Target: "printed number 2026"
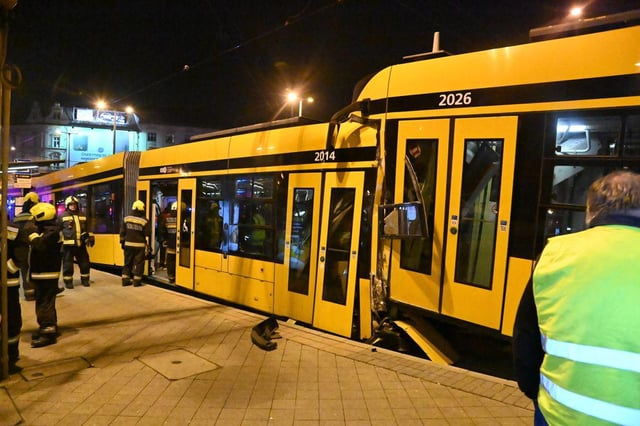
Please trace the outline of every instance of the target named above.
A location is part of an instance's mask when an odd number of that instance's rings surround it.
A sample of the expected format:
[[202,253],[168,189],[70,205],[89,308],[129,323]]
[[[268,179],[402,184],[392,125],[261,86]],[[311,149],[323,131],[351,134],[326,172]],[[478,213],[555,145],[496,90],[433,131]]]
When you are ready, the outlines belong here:
[[439,101],[438,106],[445,107],[449,106],[468,105],[472,104],[472,97],[471,92],[464,92],[466,93],[456,92],[458,93],[440,94],[439,97]]

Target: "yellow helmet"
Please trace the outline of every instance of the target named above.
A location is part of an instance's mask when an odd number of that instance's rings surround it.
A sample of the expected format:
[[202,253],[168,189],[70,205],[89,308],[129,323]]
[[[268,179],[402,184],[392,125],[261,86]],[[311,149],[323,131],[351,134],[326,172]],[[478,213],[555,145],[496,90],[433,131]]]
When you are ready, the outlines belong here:
[[39,196],[36,192],[30,191],[32,192],[28,192],[24,197],[23,202],[25,204],[28,202],[32,202],[30,203],[36,204],[40,202]]
[[[177,201],[171,204],[171,210],[173,211],[177,211],[178,207],[178,205]],[[182,210],[184,211],[187,207],[186,203],[182,202],[180,204],[181,211]]]
[[38,203],[30,209],[30,212],[36,221],[40,222],[47,221],[55,219],[56,215],[56,208],[52,205],[48,203]]
[[68,196],[65,200],[65,208],[69,208],[69,205],[73,203],[79,204],[78,203],[78,199],[74,196]]
[[139,200],[137,200],[133,203],[132,208],[132,210],[137,210],[143,212],[145,211],[145,206],[143,202]]
[[35,205],[40,201],[38,194],[34,192],[29,192],[24,196],[23,201],[22,210],[23,212],[27,212]]

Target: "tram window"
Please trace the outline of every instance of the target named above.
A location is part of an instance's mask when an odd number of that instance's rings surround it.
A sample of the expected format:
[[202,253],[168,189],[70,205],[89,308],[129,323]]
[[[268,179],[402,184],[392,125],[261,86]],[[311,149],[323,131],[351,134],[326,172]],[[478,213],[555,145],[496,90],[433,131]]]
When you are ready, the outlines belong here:
[[116,185],[112,183],[105,183],[93,187],[93,195],[91,203],[90,214],[88,215],[89,227],[95,234],[117,234],[119,231],[119,215],[115,214],[121,210],[115,205],[120,198],[118,193],[115,190]]
[[270,175],[244,176],[239,176],[232,180],[234,198],[230,202],[230,210],[228,226],[229,240],[228,248],[229,252],[237,252],[261,258],[276,259],[275,240],[276,230],[283,231],[282,220],[286,206],[286,184],[282,176]]
[[629,157],[640,157],[640,115],[635,115],[633,116],[629,116],[625,124],[624,135],[624,156]]
[[228,222],[228,209],[224,207],[228,204],[222,199],[223,195],[222,193],[223,181],[219,178],[198,179],[197,186],[196,213],[196,249],[211,251],[218,251],[224,249],[223,244],[224,235],[223,230],[223,224]]
[[236,179],[236,185],[235,194],[236,198],[273,198],[273,193],[274,179],[270,175],[269,177],[242,177]]
[[[432,230],[433,226],[437,162],[438,142],[436,138],[426,140],[407,140],[406,155],[410,162],[417,178],[422,197],[427,218],[427,229]],[[433,237],[433,232],[428,232],[425,238],[414,238],[402,241],[400,263],[402,268],[427,274],[431,273]],[[418,200],[411,177],[406,171],[404,181],[404,192],[403,199],[405,203]],[[414,216],[418,215],[417,211]]]
[[573,165],[562,165],[560,166],[554,166],[553,184],[551,198],[551,202],[557,204],[567,204],[583,206],[586,205],[586,194],[589,187],[595,180],[604,175],[610,170],[604,167],[597,167]]
[[[310,265],[311,239],[313,227],[313,216],[314,188],[295,188],[294,194],[291,229],[291,235],[289,253],[290,257],[289,266],[290,269],[288,287],[289,291],[307,295],[309,294],[309,279]],[[284,252],[285,247],[279,248],[278,253]]]
[[617,147],[619,139],[621,126],[621,118],[617,116],[573,116],[571,117],[559,117],[556,122],[555,137],[555,151],[557,156],[613,156],[617,155]]
[[548,238],[556,236],[580,231],[585,229],[585,217],[586,215],[584,211],[577,211],[557,209],[553,209],[547,209],[545,223],[545,237]]
[[191,222],[192,202],[192,191],[189,189],[182,189],[180,195],[181,202],[180,205],[180,216],[181,222],[179,225],[178,233],[180,240],[180,245],[179,264],[183,267],[189,267],[191,259],[190,257],[191,251],[191,232],[192,226]]
[[338,304],[346,304],[347,287],[349,280],[348,275],[351,249],[353,218],[354,214],[355,190],[351,188],[333,188],[331,192],[329,226],[326,249],[325,272],[323,287],[323,299]]
[[466,154],[463,168],[460,207],[460,221],[458,231],[458,248],[456,256],[455,281],[476,285],[483,288],[490,288],[495,254],[494,250],[497,233],[497,217],[501,178],[501,163],[503,140],[499,139],[466,139],[465,144],[465,150]]
[[[78,212],[87,218],[87,226],[90,231],[97,234],[119,233],[119,220],[115,214],[114,201],[116,194],[112,192],[113,183],[107,183],[88,188],[86,187],[80,188],[73,192],[66,192],[58,195],[56,202],[58,216],[66,209],[65,203],[66,197],[73,196],[78,199]],[[89,191],[93,191],[93,197],[88,196]]]

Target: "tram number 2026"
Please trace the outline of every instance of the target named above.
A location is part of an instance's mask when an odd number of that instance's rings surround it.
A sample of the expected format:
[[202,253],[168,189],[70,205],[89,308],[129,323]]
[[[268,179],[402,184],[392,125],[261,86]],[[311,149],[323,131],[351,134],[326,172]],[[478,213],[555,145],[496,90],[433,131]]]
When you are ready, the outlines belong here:
[[470,105],[472,102],[472,96],[471,92],[454,92],[456,93],[439,94],[439,99],[438,106],[443,107],[457,106],[464,105]]
[[320,162],[335,161],[336,157],[335,151],[331,151],[327,150],[328,151],[315,151],[314,154],[314,162]]

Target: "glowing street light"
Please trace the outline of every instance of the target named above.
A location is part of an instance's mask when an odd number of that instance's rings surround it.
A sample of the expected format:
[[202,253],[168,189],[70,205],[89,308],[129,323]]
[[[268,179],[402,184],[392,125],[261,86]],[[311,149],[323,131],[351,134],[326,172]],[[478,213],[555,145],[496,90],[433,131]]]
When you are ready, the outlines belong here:
[[580,6],[576,6],[571,9],[569,15],[574,18],[578,18],[582,16],[584,9],[584,8]]
[[[115,154],[116,152],[116,143],[117,121],[117,112],[114,108],[112,111],[113,119],[113,127],[112,132],[113,130],[112,153]],[[107,110],[108,108],[107,104],[101,100],[96,103],[96,108],[99,110]],[[134,111],[133,107],[127,106],[124,111],[128,114],[132,114]]]
[[[296,92],[292,92],[290,91],[287,95],[287,99],[290,104],[294,105],[297,100],[298,104],[298,117],[302,117],[302,106],[303,102],[305,99],[297,94]],[[306,102],[308,103],[312,103],[314,102],[314,98],[310,96],[306,98]],[[293,113],[292,111],[292,115],[293,117]]]

